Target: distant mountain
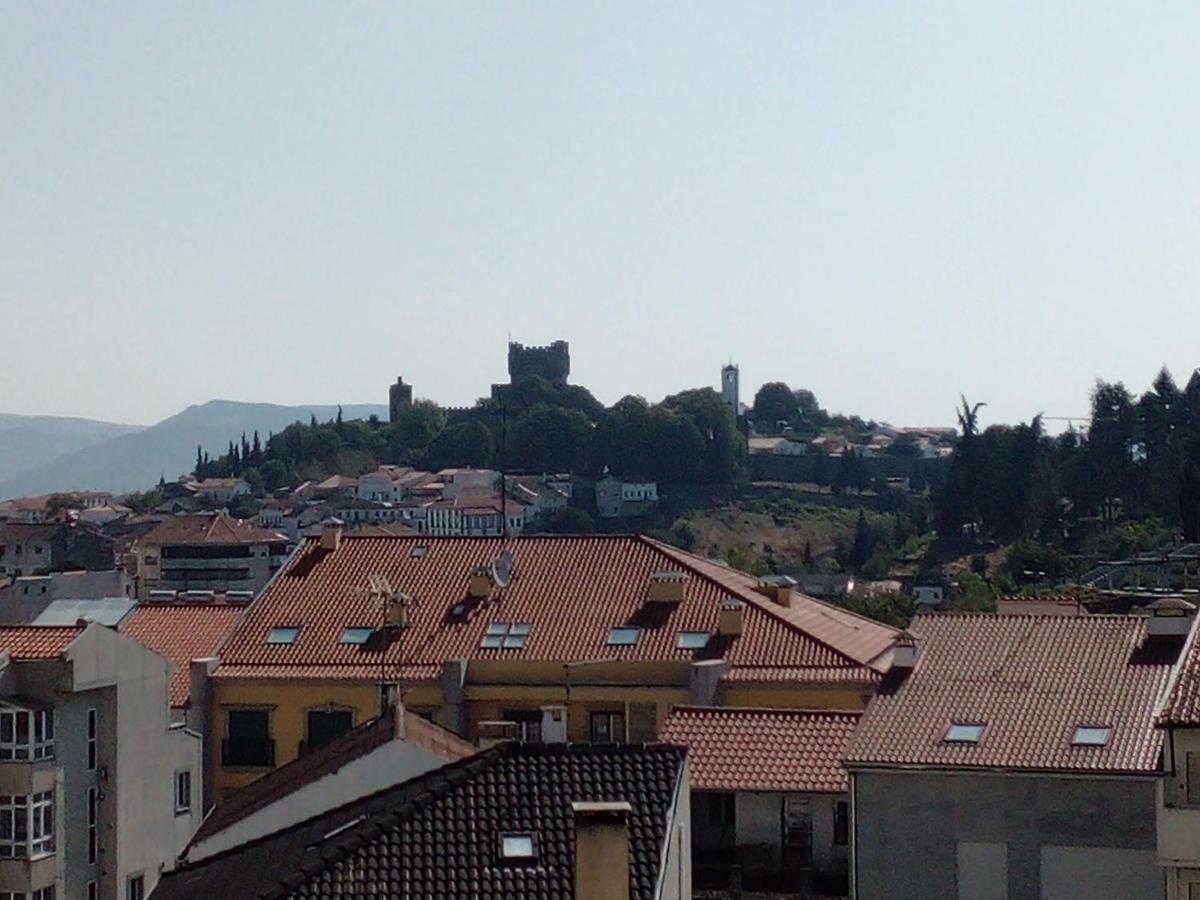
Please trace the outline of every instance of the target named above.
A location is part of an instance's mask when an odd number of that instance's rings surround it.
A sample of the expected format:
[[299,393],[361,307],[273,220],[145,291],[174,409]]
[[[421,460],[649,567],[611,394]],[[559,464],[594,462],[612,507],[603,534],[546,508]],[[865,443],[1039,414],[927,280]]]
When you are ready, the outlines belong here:
[[107,441],[120,436],[143,430],[144,426],[121,424],[72,417],[29,416],[0,413],[0,484],[14,477],[30,466],[66,455]]
[[[215,458],[225,452],[229,441],[257,430],[265,443],[269,432],[277,432],[296,421],[308,421],[312,415],[324,422],[336,416],[337,405],[287,406],[218,400],[193,406],[150,427],[130,432],[130,426],[107,426],[111,428],[125,428],[128,433],[117,433],[87,445],[78,445],[57,456],[21,453],[12,463],[6,454],[0,453],[9,465],[9,473],[0,479],[0,498],[85,489],[119,492],[152,488],[161,476],[172,479],[193,469],[198,444]],[[366,418],[374,414],[386,419],[388,407],[373,403],[342,406],[345,419]]]

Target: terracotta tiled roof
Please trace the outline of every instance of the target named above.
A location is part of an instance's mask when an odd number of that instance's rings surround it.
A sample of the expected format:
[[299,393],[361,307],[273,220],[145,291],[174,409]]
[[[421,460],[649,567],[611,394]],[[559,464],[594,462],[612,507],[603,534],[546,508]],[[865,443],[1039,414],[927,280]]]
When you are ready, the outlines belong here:
[[78,626],[0,626],[0,651],[8,652],[13,660],[34,660],[58,658],[71,643],[85,630]]
[[[917,639],[919,655],[915,668],[902,679],[902,670],[893,670],[871,702],[847,753],[848,765],[893,766],[919,765],[952,768],[994,767],[1077,772],[1156,772],[1162,736],[1153,729],[1155,708],[1179,651],[1179,641],[1148,639],[1146,616],[1056,616],[936,613],[916,617],[909,630]],[[1104,746],[1073,746],[1073,737],[1079,725],[1111,728]],[[951,722],[983,724],[977,743],[945,740]]]
[[236,519],[224,514],[174,515],[164,520],[139,539],[139,543],[152,546],[206,543],[225,544],[284,542],[288,539],[277,532],[261,528],[247,521]]
[[1200,727],[1200,619],[1192,625],[1185,649],[1174,671],[1163,699],[1157,720],[1161,726]]
[[[363,537],[347,533],[336,551],[323,550],[316,538],[303,544],[255,603],[223,649],[219,677],[283,666],[291,677],[379,678],[380,666],[404,665],[436,672],[445,661],[453,658],[558,661],[588,659],[688,661],[697,658],[724,658],[748,681],[759,671],[767,681],[781,667],[802,682],[809,670],[817,681],[876,681],[880,675],[876,658],[890,645],[896,631],[802,596],[787,610],[753,589],[756,580],[638,536],[418,537]],[[409,628],[391,646],[341,644],[344,627],[373,626],[380,622],[379,602],[366,591],[370,575],[384,575],[393,589],[410,595]],[[509,585],[478,601],[467,598],[466,591],[470,569],[494,560],[505,547],[513,553],[514,573]],[[681,604],[646,604],[651,574],[664,570],[690,571]],[[489,623],[529,623],[531,630],[520,649],[484,648],[480,644]],[[720,602],[732,595],[746,602],[743,633],[736,637],[716,635]],[[611,627],[625,624],[641,626],[640,636],[633,646],[608,646],[607,639]],[[266,645],[267,633],[275,626],[299,626],[298,638],[291,645]],[[714,635],[703,650],[677,648],[681,631],[705,631]]]
[[[204,821],[190,842],[193,846],[307,785],[311,784],[364,756],[395,738],[394,710],[389,709],[385,714],[366,722],[316,750],[272,771],[236,792],[217,806]],[[477,748],[448,731],[415,715],[406,714],[404,740],[430,752],[449,763],[477,753]]]
[[849,711],[723,708],[719,707],[676,707],[667,719],[661,735],[662,741],[687,746],[693,790],[810,792],[848,792],[848,776],[842,762],[848,744],[862,713]]
[[[489,898],[569,898],[574,896],[575,844],[573,801],[627,801],[629,805],[629,898],[647,900],[656,896],[671,814],[683,774],[684,750],[666,745],[605,746],[513,743],[487,750],[269,836],[165,873],[155,893],[176,900],[209,900],[218,896],[298,900],[335,897]],[[536,843],[536,860],[532,865],[500,858],[500,834],[533,833]]]
[[190,701],[190,663],[192,659],[212,656],[222,640],[246,609],[247,603],[174,601],[165,603],[149,602],[140,603],[125,620],[120,629],[123,634],[170,660],[172,664],[170,684],[170,703],[172,707],[186,707]]

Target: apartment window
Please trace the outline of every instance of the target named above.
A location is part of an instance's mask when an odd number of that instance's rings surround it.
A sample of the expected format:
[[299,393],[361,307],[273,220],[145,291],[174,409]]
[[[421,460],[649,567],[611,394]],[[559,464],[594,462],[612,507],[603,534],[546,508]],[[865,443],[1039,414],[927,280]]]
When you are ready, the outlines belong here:
[[303,750],[312,751],[328,743],[353,728],[353,711],[349,709],[328,708],[311,709],[306,712],[306,741]]
[[1072,746],[1103,746],[1107,744],[1110,733],[1110,728],[1106,726],[1079,725],[1075,730],[1072,739]]
[[608,635],[607,644],[611,646],[632,646],[636,643],[640,635],[640,628],[631,626],[618,626],[612,628]]
[[517,623],[493,622],[488,625],[481,641],[481,648],[519,649],[524,647],[531,628],[530,623]]
[[265,642],[269,645],[288,645],[292,644],[296,641],[300,629],[296,626],[277,626],[270,629]]
[[222,748],[222,764],[226,766],[269,767],[274,766],[274,742],[271,738],[270,711],[265,709],[227,709],[226,736]]
[[502,720],[516,723],[516,739],[525,742],[538,743],[542,742],[542,710],[520,709],[510,709],[502,711]]
[[677,644],[677,649],[701,649],[706,646],[710,638],[710,633],[705,631],[682,631],[678,633]]
[[186,770],[175,773],[175,813],[182,813],[190,810],[191,800],[191,774],[189,770]]
[[623,712],[601,711],[591,712],[589,719],[589,734],[591,743],[623,743],[625,739],[625,724]]
[[53,711],[49,709],[31,710],[12,707],[0,708],[0,760],[37,760],[53,757],[54,729]]
[[984,723],[977,722],[953,721],[948,728],[944,738],[945,742],[974,744],[978,742],[984,727]]
[[98,711],[91,707],[87,712],[87,771],[96,771],[98,762]]
[[96,864],[98,856],[98,810],[99,792],[97,787],[89,787],[87,794],[87,837],[88,843],[87,852],[88,864]]
[[51,853],[54,849],[54,825],[53,792],[43,792],[31,796],[0,795],[0,858],[25,858]]
[[55,900],[55,886],[50,886],[33,891],[30,895],[31,900]]
[[144,900],[145,896],[144,879],[144,874],[137,874],[128,877],[126,896],[127,900]]
[[94,880],[87,882],[87,900],[98,900],[98,883]]
[[836,800],[834,806],[833,833],[833,842],[835,846],[847,846],[849,842],[849,808],[848,801],[842,800]]
[[370,639],[375,630],[369,627],[363,627],[355,626],[353,627],[347,627],[343,630],[340,642],[343,644],[360,646],[366,644]]

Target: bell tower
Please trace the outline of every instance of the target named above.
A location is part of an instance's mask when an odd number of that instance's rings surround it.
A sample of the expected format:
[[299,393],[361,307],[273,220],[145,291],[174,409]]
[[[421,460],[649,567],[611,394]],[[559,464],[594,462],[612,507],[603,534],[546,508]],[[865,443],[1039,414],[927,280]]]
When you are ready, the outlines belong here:
[[739,413],[739,368],[735,365],[730,363],[722,367],[721,374],[721,393],[723,401],[733,412],[736,417]]

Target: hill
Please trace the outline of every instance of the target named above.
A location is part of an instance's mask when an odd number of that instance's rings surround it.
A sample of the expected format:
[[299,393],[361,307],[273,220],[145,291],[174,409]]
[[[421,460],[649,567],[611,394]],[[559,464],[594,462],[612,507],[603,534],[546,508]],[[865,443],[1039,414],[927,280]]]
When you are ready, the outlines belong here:
[[16,477],[24,470],[40,462],[61,457],[127,434],[131,434],[143,430],[144,426],[122,424],[71,417],[31,416],[0,413],[0,484]]
[[[150,427],[126,433],[119,433],[86,445],[77,446],[58,454],[19,454],[10,462],[8,475],[0,480],[0,498],[81,489],[120,491],[141,490],[154,486],[161,474],[170,479],[193,469],[198,444],[214,456],[222,454],[231,438],[258,430],[264,441],[270,431],[279,431],[295,421],[307,421],[314,415],[320,422],[336,417],[338,406],[324,405],[289,406],[218,400],[193,406]],[[375,404],[344,405],[343,412],[347,418],[365,418],[373,414],[386,418],[387,407]]]

